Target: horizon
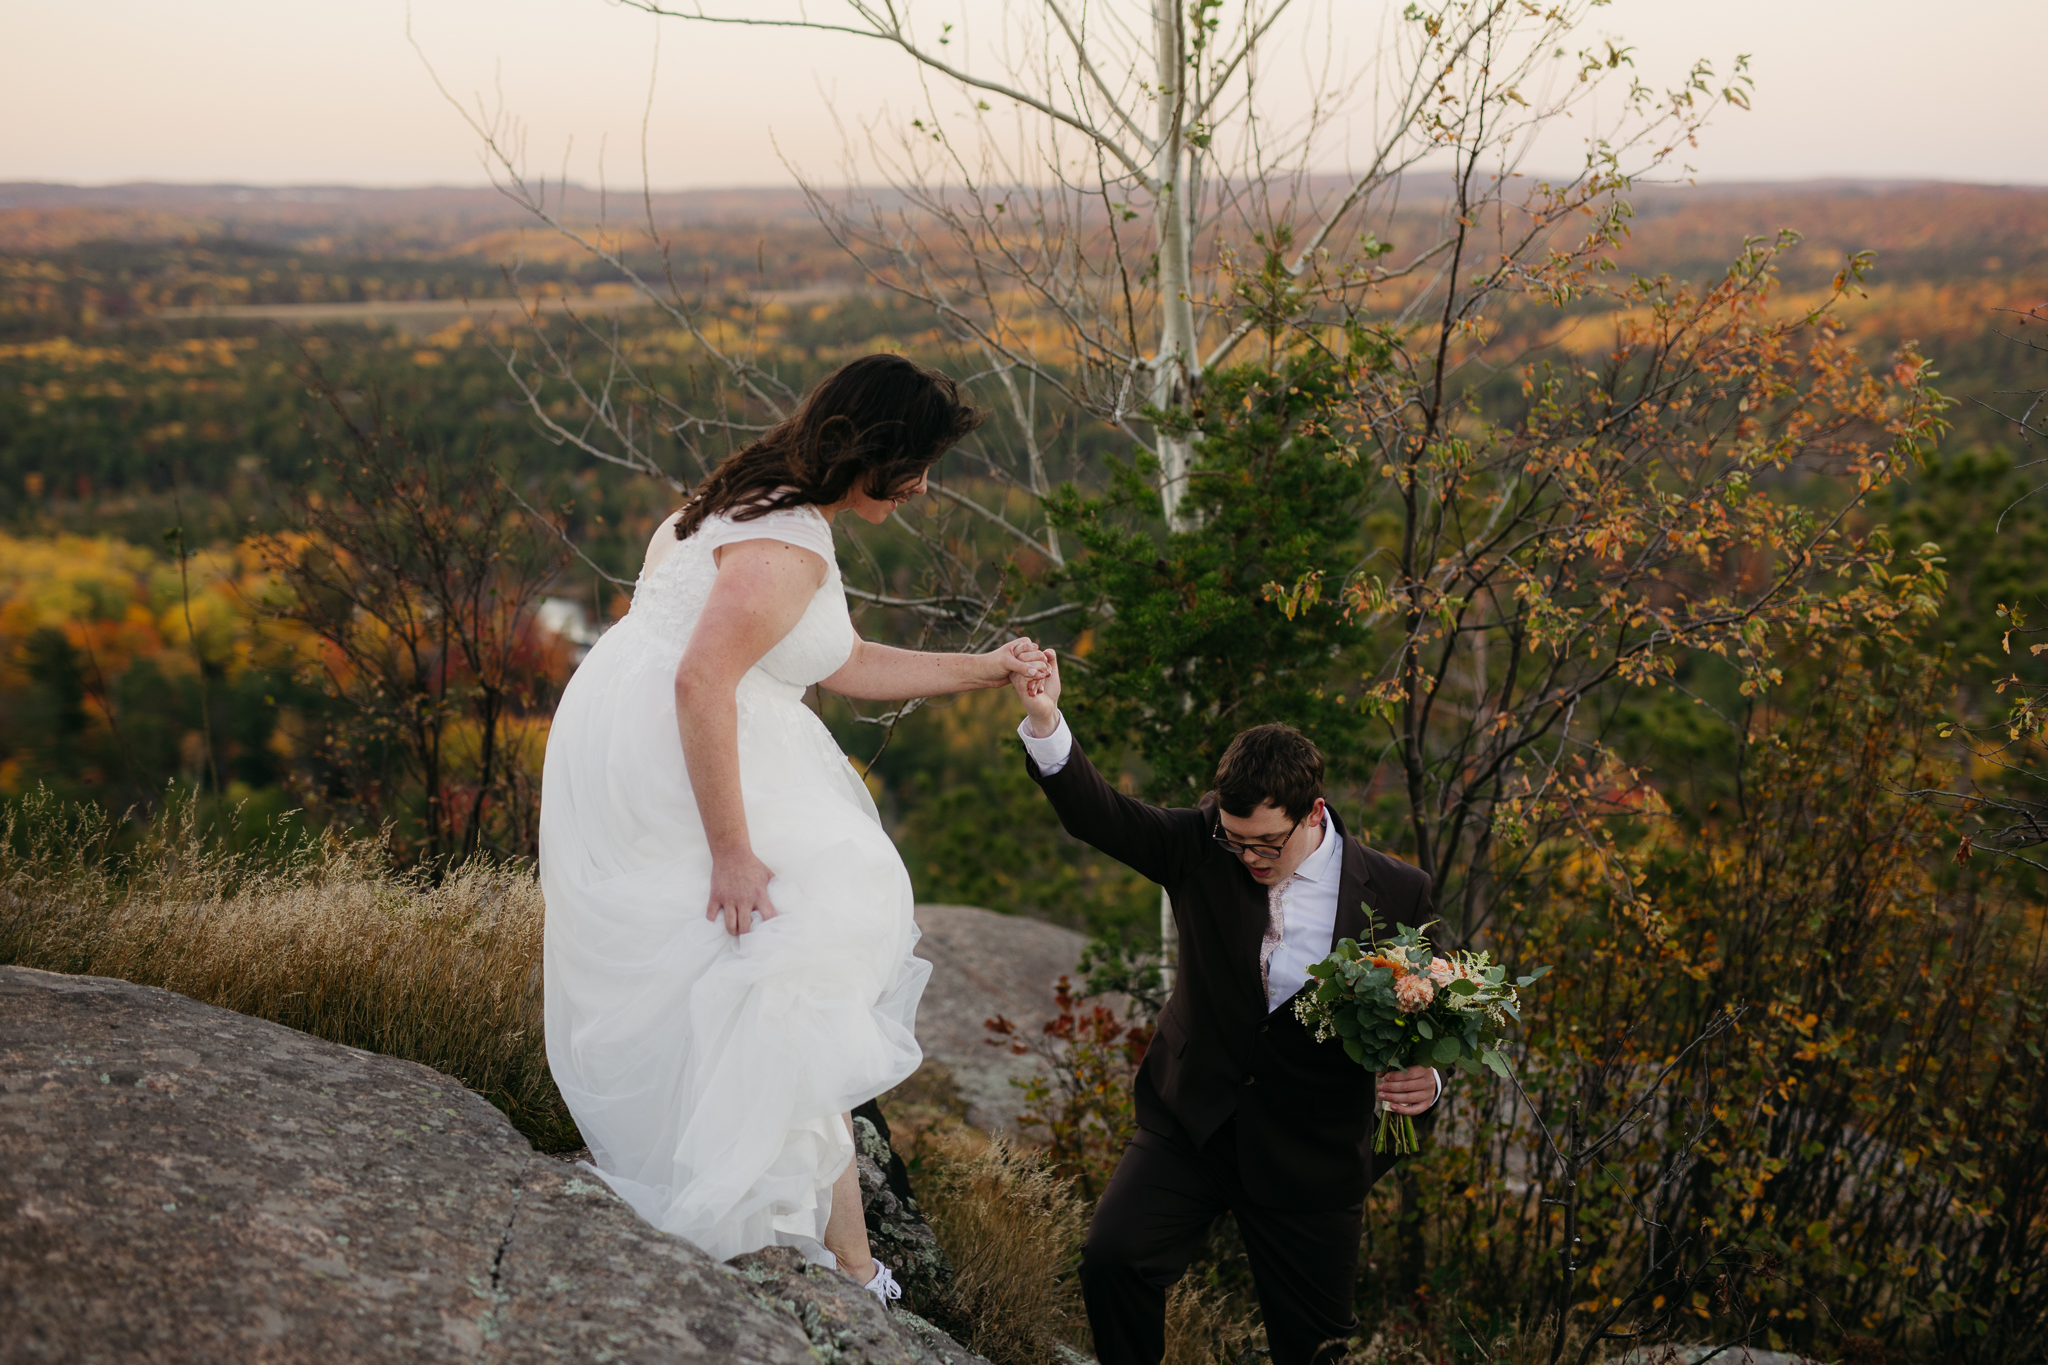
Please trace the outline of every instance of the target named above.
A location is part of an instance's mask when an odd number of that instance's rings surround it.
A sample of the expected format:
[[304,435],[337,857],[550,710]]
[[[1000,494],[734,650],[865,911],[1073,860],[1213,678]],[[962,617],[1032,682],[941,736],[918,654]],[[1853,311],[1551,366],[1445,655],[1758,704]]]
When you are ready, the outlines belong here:
[[[502,194],[500,187],[488,181],[383,182],[336,180],[277,181],[137,178],[102,181],[30,179],[0,180],[0,191],[42,189],[87,192],[160,189],[170,190],[256,191],[273,194],[336,191],[368,193],[398,193],[435,191]],[[2035,190],[2048,188],[2048,180],[1978,179],[1918,175],[1760,176],[1726,178],[1701,175],[1680,180],[1646,179],[1635,188],[1663,190],[1769,188],[1829,189],[1834,188],[1946,188]],[[642,186],[602,186],[574,178],[549,182],[551,194],[557,186],[579,193],[604,193],[628,199],[646,193],[663,196],[702,194],[779,193],[801,196],[803,189],[794,183],[718,183]],[[857,189],[886,189],[857,182],[818,182],[814,187],[829,192]],[[1410,173],[1409,180],[1428,180],[1445,172],[1423,171]],[[1345,178],[1340,172],[1325,172],[1310,178],[1340,182]],[[1541,173],[1527,172],[1521,178],[1542,179]]]
[[[720,29],[649,17],[600,0],[366,0],[342,14],[240,0],[169,9],[135,0],[109,0],[88,10],[0,0],[19,74],[0,90],[0,120],[14,132],[0,148],[0,182],[103,188],[139,184],[416,189],[477,187],[478,139],[445,97],[502,108],[549,179],[639,186],[643,123],[649,180],[680,191],[792,188],[798,176],[844,184],[846,164],[877,181],[866,152],[850,153],[839,120],[856,143],[868,125],[891,137],[920,97],[909,63],[857,38],[786,30]],[[1703,185],[1881,180],[2015,186],[2048,185],[2048,143],[2040,139],[2031,57],[2048,39],[2048,7],[2031,0],[1956,0],[1933,26],[1909,0],[1727,0],[1709,9],[1657,0],[1617,0],[1592,10],[1580,33],[1592,47],[1610,39],[1634,49],[1634,76],[1661,89],[1703,56],[1726,82],[1737,54],[1752,54],[1753,110],[1722,109],[1697,147],[1683,150]],[[1365,71],[1399,3],[1310,5],[1261,48],[1279,117],[1294,118],[1293,91],[1326,61]],[[919,24],[959,19],[963,63],[996,61],[988,36],[1001,0],[936,0]],[[1546,132],[1531,158],[1554,176],[1576,162],[1591,119]],[[1312,166],[1342,175],[1361,110],[1355,106]]]

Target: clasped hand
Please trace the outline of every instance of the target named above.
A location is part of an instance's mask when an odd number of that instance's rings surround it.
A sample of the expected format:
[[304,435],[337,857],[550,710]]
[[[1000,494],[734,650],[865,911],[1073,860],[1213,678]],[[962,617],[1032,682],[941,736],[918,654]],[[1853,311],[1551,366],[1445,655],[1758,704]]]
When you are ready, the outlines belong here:
[[1434,1073],[1430,1067],[1416,1066],[1397,1071],[1379,1073],[1377,1080],[1377,1097],[1394,1113],[1411,1117],[1424,1113],[1436,1101],[1437,1085]]
[[1014,672],[1009,681],[1025,708],[1032,726],[1032,732],[1040,738],[1050,738],[1057,729],[1062,686],[1056,650],[1048,648],[1036,651],[1038,668],[1034,673]]
[[1047,678],[1051,672],[1053,651],[1039,648],[1029,637],[1019,637],[979,657],[989,670],[981,680],[982,687],[995,687],[1009,685],[1020,688]]
[[751,850],[725,856],[714,856],[710,895],[706,913],[707,920],[723,920],[726,933],[736,936],[749,932],[756,913],[763,921],[775,918],[777,913],[767,889],[774,874]]

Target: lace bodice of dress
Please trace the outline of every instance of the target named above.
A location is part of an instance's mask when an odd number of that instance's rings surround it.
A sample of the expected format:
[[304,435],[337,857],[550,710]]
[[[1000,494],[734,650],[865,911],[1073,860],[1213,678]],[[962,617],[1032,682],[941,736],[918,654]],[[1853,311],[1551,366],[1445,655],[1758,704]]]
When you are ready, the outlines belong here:
[[848,612],[842,581],[833,551],[829,524],[814,507],[805,506],[771,512],[757,519],[736,523],[723,516],[711,517],[639,580],[628,617],[677,651],[686,646],[718,573],[713,552],[720,546],[750,539],[777,539],[821,554],[828,566],[826,578],[795,626],[749,671],[748,680],[775,683],[798,694],[837,671],[851,655],[857,638]]

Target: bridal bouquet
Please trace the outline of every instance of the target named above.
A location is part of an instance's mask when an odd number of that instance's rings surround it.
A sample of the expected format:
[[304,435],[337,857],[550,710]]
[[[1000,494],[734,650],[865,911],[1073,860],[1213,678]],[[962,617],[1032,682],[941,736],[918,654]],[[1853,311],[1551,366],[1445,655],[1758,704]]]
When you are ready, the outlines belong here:
[[[1421,1065],[1477,1072],[1482,1065],[1507,1078],[1507,1069],[1499,1046],[1511,1020],[1520,1022],[1518,990],[1529,986],[1551,970],[1546,965],[1508,984],[1507,967],[1492,962],[1486,951],[1437,955],[1421,929],[1402,926],[1394,937],[1363,948],[1353,939],[1340,940],[1329,957],[1308,970],[1315,987],[1296,1002],[1297,1015],[1320,1041],[1338,1037],[1351,1058],[1373,1074]],[[1382,1110],[1373,1150],[1415,1151],[1418,1144],[1412,1118]]]

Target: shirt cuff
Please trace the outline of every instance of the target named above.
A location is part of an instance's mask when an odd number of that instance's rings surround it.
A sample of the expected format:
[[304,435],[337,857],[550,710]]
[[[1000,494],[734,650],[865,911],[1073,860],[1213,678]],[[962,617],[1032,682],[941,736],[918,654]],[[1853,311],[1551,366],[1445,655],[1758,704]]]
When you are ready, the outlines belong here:
[[1040,738],[1032,733],[1029,716],[1019,723],[1018,732],[1027,753],[1037,766],[1042,776],[1050,777],[1058,772],[1066,765],[1071,753],[1073,738],[1062,713],[1057,713],[1058,724],[1050,737]]
[[1431,1102],[1432,1106],[1441,1098],[1444,1087],[1442,1073],[1432,1067],[1431,1073],[1435,1087],[1435,1094]]

